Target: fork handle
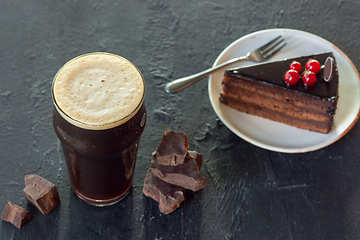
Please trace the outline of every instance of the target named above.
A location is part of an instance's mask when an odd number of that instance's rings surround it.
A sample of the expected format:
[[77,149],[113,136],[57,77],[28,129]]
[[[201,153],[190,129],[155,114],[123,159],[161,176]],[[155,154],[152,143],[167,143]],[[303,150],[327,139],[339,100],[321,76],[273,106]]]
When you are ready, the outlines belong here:
[[203,71],[192,75],[175,80],[172,81],[166,84],[165,89],[166,93],[175,93],[179,91],[196,82],[204,77],[209,75],[217,70],[221,68],[229,65],[236,62],[244,60],[248,60],[248,56],[242,56],[244,57],[235,58],[225,62],[216,66]]

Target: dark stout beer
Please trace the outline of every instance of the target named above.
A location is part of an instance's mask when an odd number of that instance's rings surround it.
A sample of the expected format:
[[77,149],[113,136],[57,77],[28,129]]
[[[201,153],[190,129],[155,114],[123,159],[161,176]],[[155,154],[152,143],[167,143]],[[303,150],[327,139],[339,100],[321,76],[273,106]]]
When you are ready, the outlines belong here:
[[[123,198],[131,187],[139,141],[145,126],[146,118],[146,111],[144,103],[145,88],[143,79],[136,67],[126,60],[118,56],[104,53],[94,53],[81,56],[72,60],[61,68],[54,79],[52,92],[54,101],[53,122],[55,131],[61,142],[73,190],[79,197],[89,204],[103,206],[115,203]],[[88,101],[88,103],[81,102],[77,101]]]

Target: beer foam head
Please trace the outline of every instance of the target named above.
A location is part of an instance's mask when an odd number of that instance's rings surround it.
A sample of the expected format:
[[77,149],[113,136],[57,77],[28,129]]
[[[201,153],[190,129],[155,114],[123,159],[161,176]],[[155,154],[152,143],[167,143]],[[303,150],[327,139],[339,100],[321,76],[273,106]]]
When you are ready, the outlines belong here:
[[104,129],[113,127],[121,124],[133,115],[141,105],[144,98],[145,87],[142,76],[138,69],[131,63],[127,60],[117,55],[106,53],[90,53],[78,57],[65,64],[58,72],[54,79],[52,89],[53,97],[55,105],[59,113],[67,120],[76,126],[88,129]]

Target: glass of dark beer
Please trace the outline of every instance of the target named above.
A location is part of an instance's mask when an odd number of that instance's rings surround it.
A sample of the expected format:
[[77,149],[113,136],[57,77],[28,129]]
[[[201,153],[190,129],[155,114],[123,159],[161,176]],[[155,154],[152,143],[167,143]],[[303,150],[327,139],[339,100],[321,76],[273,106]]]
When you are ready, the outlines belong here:
[[61,143],[66,162],[72,188],[78,197],[91,205],[100,206],[106,206],[116,203],[126,196],[132,184],[135,164],[140,138],[143,132],[146,121],[146,111],[144,103],[145,89],[144,80],[139,70],[129,61],[122,57],[108,53],[89,53],[75,58],[66,63],[57,73],[52,83],[52,95],[54,104],[53,117],[53,123],[55,131]]

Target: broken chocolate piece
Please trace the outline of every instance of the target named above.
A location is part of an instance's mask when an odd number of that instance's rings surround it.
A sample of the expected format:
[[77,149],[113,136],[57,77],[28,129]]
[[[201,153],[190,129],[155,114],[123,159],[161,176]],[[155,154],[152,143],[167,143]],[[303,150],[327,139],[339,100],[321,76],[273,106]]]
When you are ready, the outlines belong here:
[[23,191],[25,197],[27,201],[38,209],[41,213],[45,215],[51,212],[56,205],[60,203],[60,198],[56,186],[52,183],[45,179],[37,175],[31,174],[25,176],[25,184],[26,186]]
[[144,195],[150,197],[159,202],[159,208],[162,213],[167,214],[172,212],[179,207],[182,201],[184,201],[184,193],[185,189],[189,189],[193,191],[197,191],[206,186],[205,178],[200,174],[200,170],[202,163],[202,155],[195,151],[189,151],[189,146],[188,139],[185,133],[182,132],[166,131],[158,148],[152,155],[151,167],[147,172],[144,182],[143,191]]
[[188,139],[185,133],[181,132],[175,132],[170,130],[166,130],[164,134],[160,144],[156,152],[156,156],[159,164],[164,165],[171,165],[175,166],[181,164],[185,161],[185,157],[188,155],[188,151],[189,147]]
[[199,167],[201,167],[202,159],[202,155],[197,152],[196,159],[190,155],[186,156],[184,163],[176,166],[165,166],[158,163],[156,156],[154,156],[151,165],[151,170],[154,175],[164,181],[178,186],[184,187],[185,189],[189,189],[193,191],[197,191],[201,189],[206,186],[206,182],[205,177],[202,176],[199,171]]
[[9,222],[19,229],[32,218],[32,215],[27,211],[23,208],[14,204],[9,201],[6,206],[4,210],[1,219],[2,217],[2,220]]
[[202,159],[202,154],[201,154],[196,151],[189,151],[190,156],[192,156],[195,160],[196,163],[199,170],[199,172],[202,165],[203,157]]
[[153,175],[150,169],[149,169],[146,174],[144,182],[143,191],[144,195],[152,198],[159,203],[159,210],[164,214],[168,214],[172,212],[177,209],[184,200],[184,188],[170,184],[161,180]]

